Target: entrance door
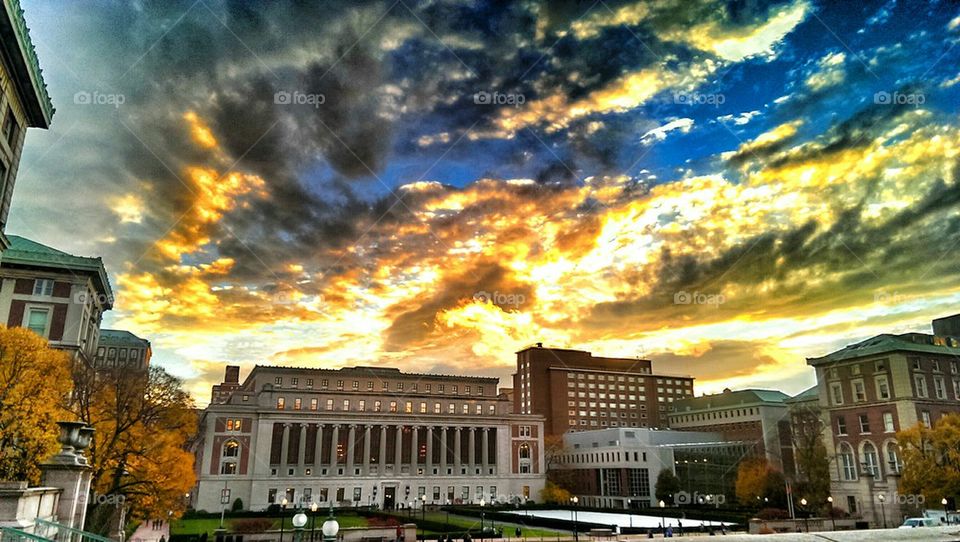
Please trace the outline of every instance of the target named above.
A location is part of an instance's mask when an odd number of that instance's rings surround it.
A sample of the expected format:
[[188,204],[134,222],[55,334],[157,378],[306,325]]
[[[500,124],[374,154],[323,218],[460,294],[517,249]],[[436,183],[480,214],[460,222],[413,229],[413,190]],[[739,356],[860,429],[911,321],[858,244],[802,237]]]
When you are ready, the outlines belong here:
[[395,505],[396,491],[396,487],[392,486],[384,487],[383,508],[385,510],[389,510],[393,509]]

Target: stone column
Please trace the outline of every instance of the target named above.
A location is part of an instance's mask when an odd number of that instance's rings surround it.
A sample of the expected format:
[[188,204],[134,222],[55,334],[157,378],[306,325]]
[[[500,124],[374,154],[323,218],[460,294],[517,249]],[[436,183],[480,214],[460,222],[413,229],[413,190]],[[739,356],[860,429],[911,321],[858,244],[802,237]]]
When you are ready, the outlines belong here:
[[433,456],[433,427],[428,425],[426,436],[426,450],[425,469],[425,473],[429,475],[432,474]]
[[462,463],[462,459],[461,455],[462,451],[462,427],[455,427],[454,450],[454,463],[456,472],[454,473],[459,476]]
[[469,474],[473,475],[476,462],[476,445],[476,427],[469,427],[469,435],[468,446],[469,444],[468,456]]
[[298,465],[303,467],[306,463],[306,454],[307,428],[307,424],[301,422],[300,427],[300,436],[298,454]]
[[283,429],[280,465],[281,471],[280,475],[285,476],[287,471],[286,472],[289,450],[289,437],[291,426],[289,423],[283,423]]
[[330,469],[329,473],[332,475],[336,475],[336,470],[338,463],[338,457],[337,452],[339,437],[339,424],[333,424],[333,428],[330,453]]
[[440,471],[441,475],[446,475],[447,461],[448,446],[447,433],[447,427],[442,425],[441,430],[441,440],[442,444],[441,448],[440,465]]
[[372,427],[369,423],[365,425],[363,448],[363,459],[362,463],[363,467],[363,474],[367,476],[370,472],[371,448],[371,441]]
[[378,473],[382,475],[385,471],[385,466],[387,463],[386,455],[387,435],[387,425],[380,425],[380,437],[378,461]]
[[395,474],[399,474],[401,469],[402,461],[402,452],[403,430],[403,425],[398,425],[395,443],[394,458]]
[[352,476],[354,471],[355,441],[356,433],[356,424],[350,424],[349,426],[347,447],[346,452],[346,473],[348,476]]
[[324,424],[317,424],[317,435],[315,445],[314,463],[317,468],[319,468],[323,465],[322,458],[322,450],[323,436]]
[[412,435],[411,442],[411,449],[412,453],[411,462],[411,474],[415,474],[416,469],[418,465],[418,426],[413,426],[411,434]]
[[487,473],[488,460],[489,440],[489,428],[485,427],[482,430],[482,438],[481,443],[482,447],[481,454],[481,464],[483,468],[483,474],[486,475]]

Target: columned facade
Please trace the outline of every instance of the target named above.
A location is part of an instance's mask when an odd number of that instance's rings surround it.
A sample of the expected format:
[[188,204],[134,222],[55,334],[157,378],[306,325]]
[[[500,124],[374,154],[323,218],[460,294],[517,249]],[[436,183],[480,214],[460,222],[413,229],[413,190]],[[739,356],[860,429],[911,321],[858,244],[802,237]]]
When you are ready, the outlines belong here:
[[[335,371],[257,367],[225,404],[211,404],[202,416],[201,437],[197,444],[199,483],[192,503],[197,509],[218,510],[223,487],[231,489],[231,499],[242,498],[246,509],[259,510],[286,499],[288,503],[315,502],[323,506],[370,506],[401,508],[414,505],[537,499],[546,479],[543,471],[542,418],[534,415],[513,415],[510,403],[497,398],[496,379],[403,374],[396,371],[357,368]],[[376,389],[382,393],[351,393],[340,390],[285,389],[267,385],[258,392],[244,388],[255,381],[275,382],[274,373],[297,379],[298,386],[309,378],[315,385],[325,381],[328,387],[354,389]],[[430,378],[442,379],[444,395],[423,393]],[[471,390],[472,396],[453,396],[447,390]],[[391,393],[405,379],[406,394]],[[391,377],[387,383],[368,375]],[[332,373],[332,379],[321,378],[321,373]],[[296,377],[288,376],[295,371],[303,373]],[[535,451],[531,461],[527,450]],[[523,447],[525,458],[518,456]]]

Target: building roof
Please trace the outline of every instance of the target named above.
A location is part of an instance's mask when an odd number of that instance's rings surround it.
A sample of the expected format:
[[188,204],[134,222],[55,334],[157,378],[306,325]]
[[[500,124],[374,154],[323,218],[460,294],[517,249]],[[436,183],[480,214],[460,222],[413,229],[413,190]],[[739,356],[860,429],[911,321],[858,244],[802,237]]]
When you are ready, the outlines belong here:
[[264,370],[303,373],[308,372],[316,374],[323,373],[330,375],[362,375],[371,377],[394,378],[404,377],[456,381],[472,381],[480,383],[496,385],[499,381],[499,377],[487,377],[475,376],[401,372],[399,368],[362,366],[346,367],[332,369],[309,367],[292,367],[257,364],[247,377],[248,381],[256,372]]
[[109,308],[113,303],[113,293],[101,258],[76,256],[16,235],[9,235],[10,247],[4,252],[0,266],[11,266],[16,265],[64,270],[73,273],[81,273],[91,275],[100,290],[106,294],[107,301],[105,305]]
[[728,389],[721,393],[680,399],[675,400],[672,404],[673,412],[686,412],[694,410],[704,410],[718,408],[726,408],[754,404],[782,404],[790,397],[779,390],[748,389],[732,391]]
[[35,48],[30,37],[29,32],[19,0],[2,0],[3,12],[0,16],[0,44],[11,64],[12,77],[15,88],[22,99],[29,126],[48,128],[55,111],[46,87]]
[[826,363],[830,363],[895,352],[911,352],[957,356],[960,355],[960,348],[947,346],[942,339],[929,334],[917,333],[906,333],[904,334],[881,334],[851,345],[821,357],[813,358],[807,358],[808,365],[814,366]]
[[815,385],[794,396],[787,399],[785,402],[790,403],[799,403],[801,402],[818,400],[819,396],[819,385]]
[[123,330],[101,329],[98,344],[105,346],[150,347],[150,342],[135,335],[129,331]]

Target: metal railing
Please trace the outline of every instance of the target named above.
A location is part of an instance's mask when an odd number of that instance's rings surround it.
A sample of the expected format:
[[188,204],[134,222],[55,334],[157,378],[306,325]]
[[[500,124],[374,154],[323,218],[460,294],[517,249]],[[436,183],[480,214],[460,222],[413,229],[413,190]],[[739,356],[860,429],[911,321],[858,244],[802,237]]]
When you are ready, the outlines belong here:
[[8,527],[0,527],[0,542],[49,542],[49,540],[40,536],[17,529]]
[[[61,524],[40,519],[36,519],[34,531],[39,536],[41,540],[59,542],[115,542],[108,538],[78,529],[65,526]],[[0,542],[7,542],[5,539]]]

